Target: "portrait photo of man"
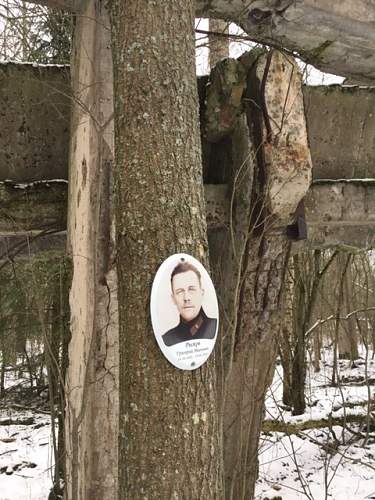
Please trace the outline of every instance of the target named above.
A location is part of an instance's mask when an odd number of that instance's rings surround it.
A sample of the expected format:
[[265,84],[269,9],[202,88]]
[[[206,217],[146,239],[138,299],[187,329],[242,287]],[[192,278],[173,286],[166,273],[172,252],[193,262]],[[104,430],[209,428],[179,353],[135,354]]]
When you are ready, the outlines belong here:
[[217,327],[217,319],[208,317],[202,307],[205,291],[202,285],[202,279],[201,274],[195,266],[187,261],[183,260],[173,268],[170,279],[171,295],[173,303],[177,309],[179,316],[179,323],[162,335],[162,340],[166,346],[172,346],[179,343],[199,339],[214,339]]

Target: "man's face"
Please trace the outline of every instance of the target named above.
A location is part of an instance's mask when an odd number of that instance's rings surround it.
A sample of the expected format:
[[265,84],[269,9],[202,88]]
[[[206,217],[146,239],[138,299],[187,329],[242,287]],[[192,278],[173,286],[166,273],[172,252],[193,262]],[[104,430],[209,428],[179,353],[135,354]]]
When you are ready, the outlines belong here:
[[190,270],[174,275],[172,281],[172,298],[182,318],[186,321],[192,321],[198,314],[202,304],[204,292],[200,285],[199,279],[197,275],[194,271]]

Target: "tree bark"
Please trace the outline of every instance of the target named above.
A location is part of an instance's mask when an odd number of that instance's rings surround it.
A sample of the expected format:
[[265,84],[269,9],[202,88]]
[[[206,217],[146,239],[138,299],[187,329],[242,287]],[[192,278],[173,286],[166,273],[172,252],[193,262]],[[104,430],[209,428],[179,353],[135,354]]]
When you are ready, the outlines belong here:
[[194,256],[207,265],[207,243],[200,146],[193,34],[194,2],[184,0],[172,0],[161,2],[111,0],[115,82],[116,176],[117,266],[119,277],[120,363],[119,499],[221,498],[219,491],[219,447],[215,365],[213,356],[198,370],[181,372],[170,366],[157,347],[152,331],[149,309],[149,299],[152,280],[161,262],[170,255],[182,251]]
[[109,17],[104,5],[100,0],[85,0],[81,16],[77,15],[72,60],[72,75],[74,98],[71,132],[68,226],[69,251],[72,257],[73,273],[70,295],[71,321],[71,341],[69,347],[69,363],[66,386],[66,477],[66,500],[113,500],[117,497],[118,374],[118,352],[117,287],[114,266],[114,220],[111,202],[112,180],[113,137],[112,64],[110,41]]
[[[293,309],[294,313],[293,317],[294,347],[292,367],[292,395],[293,415],[300,415],[304,413],[306,405],[305,398],[306,362],[306,332],[309,321],[309,309],[311,309],[311,292],[309,284],[313,279],[311,276],[307,278],[304,272],[299,255],[293,256],[294,282],[294,304]],[[316,270],[309,270],[312,273]]]
[[294,291],[293,280],[293,268],[292,261],[290,258],[284,285],[284,295],[282,321],[280,335],[278,341],[278,348],[283,370],[283,402],[285,405],[292,406],[292,367],[293,349],[292,345],[293,339],[293,295]]
[[[338,349],[339,347],[339,359],[350,359],[352,362],[359,357],[358,348],[358,339],[355,316],[351,316],[345,321],[341,321],[340,327]],[[344,280],[344,290],[343,307],[345,316],[356,309],[356,302],[352,287],[353,287],[353,257],[348,265]],[[342,255],[341,260],[345,257]]]
[[[242,346],[238,346],[227,374],[223,429],[224,435],[224,461],[226,498],[232,500],[253,499],[255,484],[258,474],[258,454],[259,440],[263,415],[265,394],[272,380],[277,352],[276,338],[279,332],[280,311],[281,307],[283,278],[288,257],[287,242],[281,237],[266,237],[261,241],[252,240],[253,251],[249,255],[251,262],[244,285],[249,296],[247,300],[249,310],[247,314],[241,316],[241,309],[238,314],[244,336]],[[260,249],[261,256],[256,255]],[[259,304],[267,303],[265,307]]]

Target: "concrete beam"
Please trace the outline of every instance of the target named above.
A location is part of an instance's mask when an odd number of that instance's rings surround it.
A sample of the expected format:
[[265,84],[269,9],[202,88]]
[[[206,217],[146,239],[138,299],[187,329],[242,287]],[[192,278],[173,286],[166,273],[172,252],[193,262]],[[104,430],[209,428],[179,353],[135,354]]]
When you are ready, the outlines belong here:
[[[365,0],[343,0],[331,2],[326,0],[196,0],[196,16],[216,18],[234,22],[240,25],[252,40],[298,53],[301,58],[324,71],[353,78],[365,82],[375,81],[375,32],[373,28],[375,20],[375,5],[373,1]],[[82,3],[78,0],[29,0],[33,3],[78,12],[82,9]]]
[[356,248],[375,248],[375,180],[356,180],[352,179],[348,181],[316,181],[312,186],[305,199],[305,209],[308,232],[308,242],[310,246],[318,248],[337,246]]
[[46,253],[50,254],[53,252],[61,255],[65,254],[66,244],[66,231],[56,232],[49,231],[47,232],[32,232],[14,235],[0,235],[0,262],[8,261],[10,262],[20,258],[25,259],[37,254]]
[[364,82],[370,83],[375,81],[375,2],[367,0],[343,0],[337,1],[315,0],[197,0],[197,15],[220,18],[233,21],[240,25],[252,40],[285,49],[299,54],[302,59],[327,72],[352,78]]
[[[0,65],[0,114],[2,118],[2,129],[0,133],[0,180],[12,178],[17,181],[30,181],[49,178],[67,178],[70,105],[69,75],[66,67],[24,65],[8,63]],[[330,86],[326,87],[304,87],[304,96],[309,140],[313,165],[313,178],[318,179],[327,179],[375,178],[375,142],[375,88]],[[312,246],[324,246],[347,244],[359,247],[373,247],[373,226],[375,219],[371,199],[375,199],[372,182],[360,183],[356,181],[348,184],[315,183],[306,198],[306,216],[309,227],[309,241]],[[0,235],[7,236],[25,234],[32,234],[46,228],[66,229],[67,184],[49,181],[22,186],[7,182],[0,183]],[[208,223],[212,228],[227,222],[226,186],[206,186],[208,210]]]
[[30,3],[48,7],[54,9],[59,9],[74,13],[77,13],[81,11],[81,6],[82,2],[79,0],[27,0],[28,3]]
[[[307,245],[316,248],[343,246],[354,248],[375,248],[375,181],[352,180],[350,181],[314,181],[304,201],[305,211],[308,233]],[[58,182],[35,183],[28,187],[20,188],[0,186],[0,190],[7,190],[7,209],[0,209],[0,260],[14,254],[23,256],[45,250],[65,249],[65,237],[67,202],[67,183]],[[227,184],[205,185],[207,225],[211,231],[230,225],[230,211]],[[274,231],[285,231],[285,227],[275,227]],[[40,196],[39,209],[37,203]],[[9,200],[14,196],[13,203]],[[23,209],[18,208],[22,205]]]
[[[356,180],[339,182],[329,181],[314,182],[304,200],[306,222],[308,234],[306,242],[298,243],[298,247],[305,244],[312,248],[326,248],[336,246],[360,249],[366,249],[375,247],[375,181],[367,181]],[[210,229],[217,229],[221,227],[230,225],[230,208],[226,185],[205,185],[207,213],[207,222]],[[285,231],[285,227],[275,227],[275,231]]]

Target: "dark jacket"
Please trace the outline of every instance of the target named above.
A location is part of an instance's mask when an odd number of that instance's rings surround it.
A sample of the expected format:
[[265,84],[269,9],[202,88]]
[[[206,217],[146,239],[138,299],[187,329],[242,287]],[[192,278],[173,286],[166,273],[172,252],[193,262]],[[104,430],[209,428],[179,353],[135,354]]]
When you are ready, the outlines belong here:
[[215,336],[217,323],[217,319],[208,318],[202,308],[201,309],[197,317],[188,322],[184,321],[180,316],[180,321],[178,325],[164,334],[162,338],[164,342],[167,346],[171,346],[181,342],[184,342],[199,339],[213,339]]

